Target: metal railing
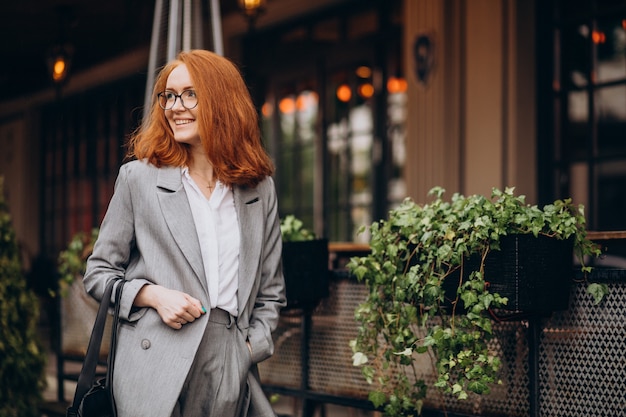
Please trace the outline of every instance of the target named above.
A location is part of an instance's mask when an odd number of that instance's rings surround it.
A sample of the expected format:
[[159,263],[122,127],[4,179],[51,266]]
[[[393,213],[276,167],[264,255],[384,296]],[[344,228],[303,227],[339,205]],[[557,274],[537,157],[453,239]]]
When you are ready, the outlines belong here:
[[[569,309],[544,317],[525,318],[521,320],[494,322],[494,337],[490,347],[502,355],[501,385],[495,385],[489,395],[471,397],[467,400],[457,400],[451,396],[443,395],[434,388],[429,389],[425,405],[433,416],[446,409],[449,416],[483,416],[600,417],[626,415],[626,400],[623,394],[626,388],[626,270],[610,270],[596,269],[590,279],[608,282],[610,293],[600,305],[594,305],[592,297],[586,293],[586,282],[572,285]],[[340,271],[331,282],[330,295],[311,312],[299,315],[291,311],[282,315],[275,337],[276,349],[274,356],[259,367],[266,391],[298,398],[302,401],[302,416],[310,416],[316,407],[328,403],[363,409],[374,409],[367,399],[369,387],[358,368],[352,366],[350,340],[356,337],[357,325],[353,317],[356,307],[366,296],[366,288]],[[432,367],[425,364],[422,377],[430,384],[435,380]]]

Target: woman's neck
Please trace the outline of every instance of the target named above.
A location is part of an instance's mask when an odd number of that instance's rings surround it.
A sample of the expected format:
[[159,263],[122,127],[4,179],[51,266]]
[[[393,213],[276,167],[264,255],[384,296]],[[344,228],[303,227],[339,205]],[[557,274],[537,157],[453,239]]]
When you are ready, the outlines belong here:
[[213,180],[213,166],[209,160],[203,155],[199,157],[198,155],[194,155],[193,159],[189,163],[188,167],[189,171],[202,176],[208,180]]
[[212,192],[215,188],[218,179],[214,177],[213,166],[209,161],[205,160],[197,161],[197,160],[192,162],[189,166],[189,173],[196,183],[203,189],[203,192],[208,198]]

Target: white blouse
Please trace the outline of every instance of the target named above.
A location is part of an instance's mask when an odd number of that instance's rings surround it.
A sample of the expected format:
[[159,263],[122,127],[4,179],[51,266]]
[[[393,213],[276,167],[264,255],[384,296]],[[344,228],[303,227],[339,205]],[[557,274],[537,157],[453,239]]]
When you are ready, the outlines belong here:
[[211,304],[211,308],[220,308],[229,312],[235,317],[238,313],[237,294],[240,241],[239,224],[234,202],[234,196],[231,188],[218,181],[209,199],[205,197],[189,173],[189,169],[185,167],[182,171],[183,177],[183,183],[190,205],[200,244]]

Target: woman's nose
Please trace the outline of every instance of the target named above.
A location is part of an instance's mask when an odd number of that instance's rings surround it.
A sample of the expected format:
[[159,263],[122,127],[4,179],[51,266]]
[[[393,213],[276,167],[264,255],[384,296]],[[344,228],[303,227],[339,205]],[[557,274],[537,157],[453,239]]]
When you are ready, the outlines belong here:
[[186,108],[183,106],[182,99],[182,98],[177,96],[171,109],[171,110],[175,111],[179,111],[183,110],[183,112]]

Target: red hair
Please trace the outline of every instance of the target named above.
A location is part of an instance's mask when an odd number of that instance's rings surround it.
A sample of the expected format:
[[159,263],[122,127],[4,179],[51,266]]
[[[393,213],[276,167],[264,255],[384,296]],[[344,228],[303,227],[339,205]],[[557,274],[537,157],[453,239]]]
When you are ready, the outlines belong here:
[[189,166],[192,156],[190,146],[176,141],[164,113],[157,102],[157,94],[165,90],[167,79],[173,69],[182,64],[186,65],[198,98],[197,119],[201,141],[209,160],[213,166],[214,174],[223,184],[232,185],[255,186],[266,177],[273,174],[274,166],[262,144],[257,113],[246,85],[238,69],[231,61],[214,53],[203,50],[194,50],[186,52],[181,52],[175,60],[167,64],[160,72],[155,82],[152,97],[152,107],[149,114],[143,122],[141,128],[130,137],[128,157],[147,160],[156,166]]

